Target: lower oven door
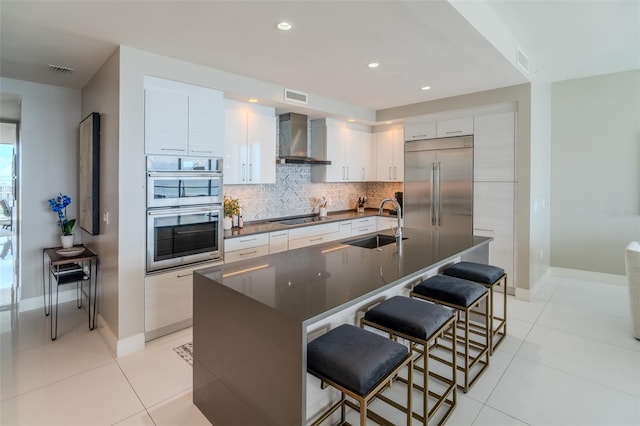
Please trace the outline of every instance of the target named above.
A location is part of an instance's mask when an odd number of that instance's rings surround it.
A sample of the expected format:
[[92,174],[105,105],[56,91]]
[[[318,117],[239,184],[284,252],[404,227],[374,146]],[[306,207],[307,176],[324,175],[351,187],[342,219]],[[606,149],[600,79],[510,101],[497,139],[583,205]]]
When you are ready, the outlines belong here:
[[222,206],[216,205],[214,206],[204,206],[162,209],[151,209],[147,211],[147,272],[151,272],[169,268],[187,265],[198,262],[210,260],[217,260],[222,258],[222,244],[223,240],[222,219]]

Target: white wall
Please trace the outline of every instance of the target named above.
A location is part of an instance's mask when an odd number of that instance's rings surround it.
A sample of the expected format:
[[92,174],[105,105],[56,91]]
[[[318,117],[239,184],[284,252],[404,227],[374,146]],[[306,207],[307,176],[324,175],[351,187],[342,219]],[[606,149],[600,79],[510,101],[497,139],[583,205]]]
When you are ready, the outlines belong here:
[[[119,298],[118,264],[119,196],[118,184],[119,156],[119,78],[120,68],[119,51],[116,51],[103,65],[82,90],[82,118],[93,112],[100,113],[100,208],[100,234],[93,236],[83,231],[83,241],[99,255],[100,264],[99,273],[99,313],[117,339],[119,335],[119,318],[118,314]],[[105,223],[102,219],[104,211],[109,211],[109,224]]]
[[530,156],[530,202],[529,206],[530,226],[529,258],[530,272],[530,278],[532,286],[542,278],[548,270],[550,261],[550,180],[551,142],[551,85],[543,82],[531,82],[531,133]]
[[[17,219],[20,223],[20,258],[22,299],[42,296],[42,248],[60,246],[59,231],[56,225],[57,217],[48,207],[47,200],[61,192],[70,196],[73,203],[67,209],[68,217],[77,218],[78,129],[81,118],[80,109],[80,91],[56,86],[46,85],[12,79],[0,78],[0,91],[21,96],[21,130],[19,148],[20,162],[20,191],[19,195],[20,215]],[[80,241],[79,235],[76,235],[76,242]]]
[[551,242],[551,266],[611,274],[624,275],[624,247],[632,240],[640,240],[640,70],[559,82],[552,85]]

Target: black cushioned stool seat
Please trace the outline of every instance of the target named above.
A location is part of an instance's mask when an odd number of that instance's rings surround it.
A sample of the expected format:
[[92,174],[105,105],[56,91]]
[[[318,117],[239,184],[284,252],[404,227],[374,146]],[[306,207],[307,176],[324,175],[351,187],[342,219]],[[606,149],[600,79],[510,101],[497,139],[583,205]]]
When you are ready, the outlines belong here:
[[[423,410],[421,414],[413,413],[412,416],[426,424],[435,417],[441,407],[449,406],[439,418],[438,424],[442,424],[446,421],[456,405],[456,371],[455,338],[453,342],[453,348],[450,360],[444,360],[432,355],[430,349],[435,343],[439,337],[444,337],[446,332],[451,336],[455,335],[456,325],[456,319],[452,310],[442,306],[400,296],[394,296],[382,302],[366,312],[361,321],[361,327],[369,326],[389,333],[391,338],[400,337],[409,340],[411,351],[419,354],[414,359],[414,370],[420,370],[423,374],[423,387],[414,383],[414,387],[422,392],[423,398]],[[440,361],[445,367],[443,374],[447,374],[449,378],[429,370],[429,364],[430,358]],[[441,394],[429,390],[429,379],[436,380],[443,384],[445,389]],[[393,401],[389,401],[383,395],[379,397],[394,406]],[[422,368],[416,363],[421,359],[425,360]],[[432,406],[429,402],[429,397],[436,399]]]
[[[307,345],[307,371],[321,380],[342,392],[342,399],[335,404],[313,424],[317,425],[326,419],[338,408],[342,407],[342,421],[344,422],[344,404],[348,405],[355,409],[359,409],[361,425],[365,424],[367,416],[367,405],[382,389],[391,384],[391,380],[404,366],[409,366],[409,380],[407,400],[407,407],[411,407],[411,355],[406,347],[376,334],[351,325],[344,324],[315,339]],[[355,406],[345,398],[345,394],[359,402],[359,406]],[[407,424],[410,424],[411,416],[407,415]],[[380,417],[373,413],[369,413],[370,417]]]
[[[503,340],[507,332],[507,276],[504,269],[495,266],[473,262],[463,261],[445,269],[442,273],[445,275],[460,278],[480,283],[489,289],[489,293],[490,313],[492,326],[490,336],[490,356]],[[503,313],[502,318],[494,313],[494,287],[503,285]]]
[[[425,280],[414,287],[409,295],[454,308],[457,312],[458,327],[463,330],[462,336],[455,334],[457,340],[463,344],[463,350],[456,353],[463,358],[463,362],[457,364],[457,369],[463,372],[463,385],[458,386],[466,393],[486,369],[489,363],[490,310],[488,300],[488,290],[483,285],[463,279],[442,275],[436,275]],[[474,308],[478,309],[483,308],[483,312],[474,311],[482,316],[484,324],[479,323],[471,318],[471,313]],[[483,340],[471,339],[471,333],[480,335]]]

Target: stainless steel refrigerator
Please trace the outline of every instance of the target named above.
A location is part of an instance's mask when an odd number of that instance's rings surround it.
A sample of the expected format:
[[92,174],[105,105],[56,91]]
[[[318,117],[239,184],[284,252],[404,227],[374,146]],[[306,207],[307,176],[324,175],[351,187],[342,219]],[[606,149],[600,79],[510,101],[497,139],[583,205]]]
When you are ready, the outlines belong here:
[[473,235],[473,136],[458,137],[412,141],[405,142],[404,220],[404,226],[461,235]]

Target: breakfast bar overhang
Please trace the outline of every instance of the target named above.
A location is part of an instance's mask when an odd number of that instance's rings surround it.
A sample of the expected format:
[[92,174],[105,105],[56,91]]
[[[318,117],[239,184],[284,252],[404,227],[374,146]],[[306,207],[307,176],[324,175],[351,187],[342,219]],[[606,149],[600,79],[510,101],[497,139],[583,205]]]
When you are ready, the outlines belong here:
[[466,235],[452,235],[406,228],[403,241],[374,248],[359,247],[348,244],[352,239],[322,244],[195,271],[193,283],[193,401],[211,423],[217,426],[230,425],[303,425],[327,402],[315,386],[309,386],[306,371],[306,346],[309,339],[343,323],[357,324],[358,315],[373,304],[393,295],[406,294],[411,286],[451,264],[461,260],[488,263],[489,238]]

